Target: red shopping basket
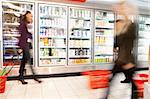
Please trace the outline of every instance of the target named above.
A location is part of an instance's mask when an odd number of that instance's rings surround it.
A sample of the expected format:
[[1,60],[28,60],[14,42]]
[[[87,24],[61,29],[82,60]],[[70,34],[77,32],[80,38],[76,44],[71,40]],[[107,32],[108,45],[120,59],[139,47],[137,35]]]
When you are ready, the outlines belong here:
[[109,75],[112,73],[110,71],[106,70],[92,70],[94,71],[89,71],[81,73],[84,75],[88,75],[89,77],[89,86],[91,89],[104,88],[108,87],[109,85]]
[[137,74],[134,79],[134,81],[137,87],[138,96],[141,97],[143,97],[144,85],[145,82],[148,82],[148,75],[146,74]]
[[0,93],[4,93],[5,92],[5,88],[6,84],[7,76],[0,76]]

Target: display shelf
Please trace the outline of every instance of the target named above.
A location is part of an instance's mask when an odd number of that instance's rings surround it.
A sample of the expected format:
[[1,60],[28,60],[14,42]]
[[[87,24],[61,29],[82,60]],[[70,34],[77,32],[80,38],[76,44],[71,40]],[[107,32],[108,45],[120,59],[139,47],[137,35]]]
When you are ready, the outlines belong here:
[[[114,14],[112,12],[102,11],[96,10],[95,13],[95,33],[94,48],[94,62],[95,64],[104,63],[109,63],[113,61],[113,50],[114,34],[114,25],[115,27],[114,21],[115,17],[114,19]],[[108,49],[110,50],[107,50]]]
[[18,26],[21,24],[19,23],[3,23],[3,25],[7,25]]
[[88,46],[73,46],[71,47],[70,45],[69,49],[72,49],[83,48],[87,49],[88,47],[90,49],[92,47]]
[[66,65],[66,61],[65,63],[60,63],[62,62],[58,63],[59,62],[55,63],[49,62],[49,64],[44,64],[46,63],[40,64],[38,65],[45,67],[54,66],[58,66],[56,65],[61,66],[62,64],[62,66]]
[[[20,16],[26,12],[27,11],[31,11],[33,15],[33,19],[34,17],[34,4],[32,3],[26,3],[24,4],[23,2],[19,2],[18,0],[18,2],[2,1],[2,34],[3,38],[2,36],[3,42],[3,63],[10,60],[16,63],[18,63],[14,65],[18,65],[20,64],[20,60],[22,57],[23,56],[19,56],[19,60],[17,55],[15,56],[14,57],[15,51],[16,50],[19,48],[18,43],[20,35],[19,32],[18,28],[20,24],[19,21],[20,23]],[[14,56],[13,58],[12,60],[12,56]]]
[[104,29],[111,30],[115,28],[111,27],[96,27],[96,29]]
[[95,35],[96,37],[109,38],[113,38],[113,35]]
[[3,34],[3,36],[14,37],[20,37],[20,34]]
[[69,10],[69,39],[68,54],[69,52],[68,58],[68,62],[70,65],[75,64],[73,65],[79,64],[77,65],[87,64],[91,64],[92,52],[91,54],[92,42],[92,10],[90,9],[79,8],[75,7],[75,8],[70,7]]
[[102,56],[113,56],[112,53],[108,54],[104,53],[97,53],[96,52],[95,57]]
[[60,19],[65,18],[67,17],[62,16],[56,16],[52,15],[40,14],[40,18],[43,19],[49,19],[58,18],[62,18]]
[[12,14],[23,14],[23,12],[10,11],[3,11],[3,13]]
[[9,60],[7,59],[11,59],[12,60],[12,57],[13,57],[14,60],[15,59],[22,59],[22,56],[16,56],[14,57],[12,56],[4,56],[4,59]]
[[[39,21],[39,40],[39,44],[38,42],[39,48],[39,65],[42,66],[46,66],[61,65],[65,65],[67,61],[67,48],[66,44],[67,38],[67,7],[63,6],[56,6],[48,4],[39,4],[39,17],[38,15]],[[61,62],[62,61],[64,62]]]
[[61,49],[65,49],[67,47],[63,46],[40,46],[40,48],[54,48]]
[[69,17],[72,19],[82,20],[86,21],[90,21],[92,19],[90,18],[78,17]]
[[13,46],[9,45],[4,45],[4,48],[19,48],[19,46],[17,46],[11,45]]
[[45,59],[51,58],[56,59],[65,59],[67,57],[61,56],[40,56],[40,58]]
[[149,32],[150,32],[149,26],[150,22],[150,17],[149,16],[145,16],[142,15],[138,16],[139,29],[138,34],[138,38],[139,36],[138,40],[138,44],[136,45],[138,45],[137,52],[138,50],[137,54],[138,53],[137,57],[137,61],[142,63],[143,62],[147,61],[148,63],[149,51],[149,47],[150,43],[149,39],[150,37],[148,36],[150,36]]
[[40,35],[40,38],[51,38],[62,39],[66,39],[66,37],[64,36],[54,36],[46,35],[44,36]]
[[92,38],[88,37],[75,37],[71,36],[70,39],[71,40],[88,40]]
[[60,29],[64,29],[64,26],[53,26],[45,25],[41,25],[40,28],[49,28]]
[[91,59],[70,59],[69,64],[72,65],[87,65],[91,64]]
[[88,58],[92,56],[86,55],[80,55],[78,56],[70,56],[71,59],[74,58],[72,59],[77,58]]

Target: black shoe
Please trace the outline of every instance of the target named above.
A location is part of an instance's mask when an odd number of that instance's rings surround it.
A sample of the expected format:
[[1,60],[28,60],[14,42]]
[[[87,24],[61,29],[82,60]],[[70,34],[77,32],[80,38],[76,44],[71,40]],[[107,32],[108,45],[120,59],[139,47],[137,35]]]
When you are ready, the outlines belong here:
[[19,79],[19,81],[24,85],[29,83],[23,80],[24,79]]
[[42,81],[36,78],[33,79],[39,83],[42,83]]
[[127,79],[126,79],[122,81],[120,82],[122,83],[130,83],[131,81]]

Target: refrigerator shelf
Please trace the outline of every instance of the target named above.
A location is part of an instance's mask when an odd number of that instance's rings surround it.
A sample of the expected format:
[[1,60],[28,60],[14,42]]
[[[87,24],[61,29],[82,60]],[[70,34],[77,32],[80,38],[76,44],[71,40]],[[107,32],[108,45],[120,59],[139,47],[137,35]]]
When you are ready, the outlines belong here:
[[49,35],[45,36],[47,35],[43,36],[40,35],[39,37],[42,38],[51,38],[62,39],[66,39],[66,37],[64,36],[51,36]]
[[78,62],[80,63],[69,63],[69,65],[80,65],[78,66],[82,65],[80,66],[85,65],[90,65],[92,63],[90,62],[86,63],[88,62],[84,63]]
[[3,13],[12,14],[23,14],[23,12],[19,12],[11,11],[3,11]]
[[109,18],[109,21],[108,19],[100,18],[96,18],[97,21],[101,21],[100,20],[104,21],[104,20],[110,23],[114,23],[114,18]]
[[71,29],[73,30],[71,31],[76,30],[81,30],[86,31],[84,30],[89,31],[92,30],[90,28],[86,28],[82,27],[78,28],[75,27]]
[[66,49],[66,47],[64,46],[40,46],[40,48],[53,48],[62,49]]
[[5,46],[4,44],[4,48],[19,48],[19,46],[15,46],[11,45],[13,46],[7,46],[9,45]]
[[61,26],[54,26],[44,25],[40,25],[40,28],[48,28],[61,29],[65,29],[64,25],[63,27]]
[[71,47],[68,49],[90,49],[90,47],[86,48],[88,47]]
[[40,56],[40,59],[50,59],[48,58],[53,59],[66,59],[66,57],[60,56]]
[[75,56],[70,56],[68,57],[72,59],[77,58],[90,58],[92,56],[86,55],[79,55]]
[[92,24],[93,26],[92,21],[92,10],[90,9],[74,7],[70,7],[69,10],[69,34],[68,38],[69,36],[68,43],[69,41],[68,48],[69,48],[68,53],[69,53],[68,60],[69,65],[82,65],[91,64],[92,55],[91,51],[92,45],[91,46],[92,42]]
[[82,48],[80,49],[84,48],[87,49],[88,47],[88,49],[92,47],[88,46],[90,47],[79,46],[75,46],[77,47],[69,47],[69,49],[73,49]]
[[63,66],[67,64],[63,63],[60,63],[56,62],[58,63],[53,63],[45,64],[41,64],[39,65],[44,67],[45,65],[45,67],[54,66]]
[[38,53],[39,55],[38,62],[40,66],[46,66],[59,65],[66,64],[67,56],[67,52],[66,54],[67,48],[66,44],[67,38],[67,7],[63,6],[60,6],[48,4],[44,4],[40,3],[38,9],[39,7],[39,14],[38,18],[39,22],[38,28],[39,26],[39,35],[38,33],[39,40],[38,45],[40,49]]
[[96,42],[95,46],[112,46],[114,45],[109,43],[101,44],[97,44]]
[[[19,48],[18,43],[20,35],[18,28],[20,24],[19,22],[21,21],[20,18],[21,15],[25,14],[26,11],[31,11],[31,12],[33,16],[33,21],[36,21],[34,19],[34,3],[15,1],[9,1],[11,0],[7,1],[5,0],[1,2],[2,12],[2,38],[3,52],[2,50],[3,63],[7,61],[12,61],[16,65],[20,64],[20,60],[22,57],[23,56],[18,56],[17,52],[16,52],[20,47]],[[33,37],[34,35],[34,31],[33,32]],[[9,3],[10,5],[10,6],[8,5]],[[34,36],[33,39],[35,38]],[[34,26],[34,22],[33,23]],[[36,29],[32,29],[34,30]],[[13,56],[13,60],[12,58]]]
[[12,58],[13,57],[13,59],[22,59],[22,56],[18,56],[20,57],[16,56],[14,57],[12,56],[4,56],[4,60],[5,59],[9,60],[8,59],[12,60]]
[[97,37],[102,37],[109,38],[113,38],[115,36],[111,35],[94,35]]
[[95,33],[94,48],[95,49],[94,52],[94,64],[109,63],[111,63],[113,60],[113,51],[114,35],[114,31],[115,25],[114,23],[115,17],[114,13],[106,11],[96,10],[95,13]]
[[3,36],[12,37],[20,37],[20,34],[3,34]]
[[70,40],[90,40],[92,38],[88,37],[70,37]]
[[70,19],[76,19],[80,20],[89,21],[91,20],[91,18],[87,18],[79,17],[70,17]]
[[103,57],[108,56],[113,56],[113,54],[105,54],[101,53],[99,54],[95,54],[95,57],[105,56]]
[[115,28],[111,27],[105,27],[101,26],[103,27],[96,27],[96,29],[102,29],[113,30]]
[[7,25],[18,26],[21,24],[19,23],[3,23],[3,25]]
[[65,18],[67,18],[65,16],[61,16],[49,15],[43,14],[41,15],[40,13],[40,18],[43,19],[49,19],[58,18],[62,18],[60,19]]

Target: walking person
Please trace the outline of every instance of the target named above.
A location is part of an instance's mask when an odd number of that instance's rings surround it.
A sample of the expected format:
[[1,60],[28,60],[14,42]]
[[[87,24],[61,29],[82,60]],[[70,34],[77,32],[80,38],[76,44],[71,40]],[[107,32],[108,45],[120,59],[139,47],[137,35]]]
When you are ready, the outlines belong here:
[[[113,66],[112,73],[112,77],[110,79],[110,86],[112,82],[112,80],[116,75],[118,73],[122,72],[124,73],[126,78],[125,79],[124,81],[121,81],[121,83],[131,83],[132,87],[132,90],[131,99],[137,99],[137,93],[134,92],[137,90],[137,87],[132,78],[135,72],[136,67],[135,59],[133,53],[134,41],[135,43],[136,37],[136,33],[137,27],[136,23],[129,19],[129,13],[126,12],[131,12],[131,10],[127,11],[126,8],[128,7],[124,5],[124,1],[123,3],[118,4],[115,12],[118,14],[123,16],[123,18],[121,19],[116,20],[116,27],[115,44],[115,49],[117,49],[118,55],[117,59],[115,61],[114,68]],[[110,92],[110,88],[108,88],[107,95],[106,94],[106,99],[108,99],[109,94]]]
[[32,65],[31,58],[30,49],[32,49],[32,23],[33,19],[32,14],[30,11],[26,11],[26,13],[21,17],[19,29],[20,36],[18,45],[19,45],[22,51],[23,55],[23,57],[21,61],[19,72],[19,82],[20,80],[22,84],[27,84],[29,83],[24,80],[24,76],[25,64],[28,62],[30,66],[31,72],[32,70],[33,78],[33,79],[39,83],[43,82],[42,81],[36,78],[35,73],[35,72]]

